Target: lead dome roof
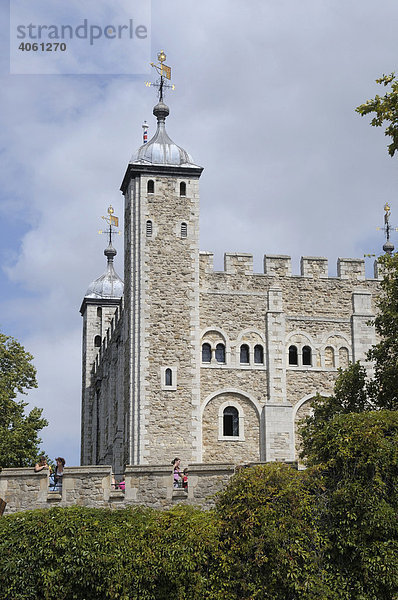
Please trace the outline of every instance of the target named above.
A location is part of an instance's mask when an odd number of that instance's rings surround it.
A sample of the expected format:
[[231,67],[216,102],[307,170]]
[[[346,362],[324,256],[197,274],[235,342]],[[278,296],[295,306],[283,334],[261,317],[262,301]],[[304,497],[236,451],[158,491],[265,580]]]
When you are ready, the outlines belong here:
[[184,149],[173,142],[167,133],[165,127],[165,120],[169,113],[169,108],[162,100],[153,108],[153,113],[157,118],[157,129],[151,140],[140,147],[133,156],[130,163],[137,164],[169,165],[172,166],[185,166],[189,167],[196,166],[190,154]]
[[123,294],[124,285],[123,281],[116,272],[113,265],[113,259],[117,252],[115,248],[111,244],[103,251],[108,260],[106,271],[98,278],[91,283],[86,292],[85,298],[104,299],[121,298]]

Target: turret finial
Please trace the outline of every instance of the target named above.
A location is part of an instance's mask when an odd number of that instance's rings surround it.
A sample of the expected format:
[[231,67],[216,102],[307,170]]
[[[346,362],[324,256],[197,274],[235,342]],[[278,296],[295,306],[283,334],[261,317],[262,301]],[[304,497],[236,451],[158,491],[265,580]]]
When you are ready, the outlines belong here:
[[391,255],[394,249],[394,246],[390,240],[390,232],[393,230],[398,232],[398,227],[391,227],[389,219],[390,217],[391,208],[389,204],[385,202],[384,209],[385,212],[384,217],[384,227],[377,227],[377,231],[381,229],[385,232],[386,237],[386,241],[383,246],[384,252]]
[[114,233],[119,235],[122,233],[119,231],[115,231],[114,228],[119,228],[119,218],[114,215],[114,208],[110,205],[107,211],[109,215],[100,217],[105,220],[109,224],[109,229],[105,230],[106,231],[101,230],[97,233],[102,234],[109,234],[109,242],[108,246],[103,253],[108,257],[108,262],[112,261],[117,252],[112,245],[112,234]]

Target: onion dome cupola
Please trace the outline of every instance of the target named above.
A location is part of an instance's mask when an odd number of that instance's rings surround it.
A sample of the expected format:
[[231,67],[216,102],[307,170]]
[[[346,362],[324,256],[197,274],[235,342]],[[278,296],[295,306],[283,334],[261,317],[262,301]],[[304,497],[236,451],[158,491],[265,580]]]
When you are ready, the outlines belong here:
[[189,167],[196,166],[190,154],[184,149],[173,142],[166,131],[165,124],[165,120],[169,113],[169,108],[163,101],[159,101],[154,107],[153,112],[157,119],[157,129],[155,134],[149,142],[143,144],[132,157],[130,163],[139,164],[181,166],[185,166]]
[[80,311],[82,316],[88,304],[103,305],[120,305],[124,289],[124,285],[123,281],[116,272],[114,268],[113,262],[117,252],[112,243],[112,236],[115,227],[118,227],[118,217],[114,216],[114,211],[111,205],[108,209],[108,216],[101,217],[108,223],[109,227],[106,231],[100,231],[100,233],[106,233],[109,237],[108,247],[103,251],[107,259],[107,266],[105,272],[91,283],[86,291]]
[[185,177],[189,176],[198,177],[204,169],[197,165],[190,154],[183,148],[175,143],[169,136],[166,130],[165,123],[166,119],[169,114],[169,108],[164,101],[164,89],[175,87],[169,83],[171,76],[171,68],[163,62],[167,59],[165,54],[162,50],[158,55],[159,64],[150,63],[161,77],[154,83],[147,84],[158,88],[158,102],[153,109],[153,113],[157,120],[157,130],[151,139],[147,142],[147,134],[148,126],[145,120],[143,127],[143,143],[132,157],[128,165],[121,187],[122,194],[126,193],[130,180],[143,173],[148,174],[171,174]]
[[110,244],[104,251],[104,253],[107,258],[107,269],[102,275],[91,283],[86,292],[85,298],[90,298],[102,300],[103,299],[120,299],[123,295],[123,291],[124,285],[123,281],[116,272],[113,265],[113,260],[117,253],[116,249]]

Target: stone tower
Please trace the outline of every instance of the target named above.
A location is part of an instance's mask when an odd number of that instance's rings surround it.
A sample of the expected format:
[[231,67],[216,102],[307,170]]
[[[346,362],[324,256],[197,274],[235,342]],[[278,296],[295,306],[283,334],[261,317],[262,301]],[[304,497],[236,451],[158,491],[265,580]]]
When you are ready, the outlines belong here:
[[174,456],[182,455],[185,461],[197,462],[201,460],[200,395],[199,336],[199,179],[203,168],[196,165],[189,154],[170,139],[165,128],[165,122],[170,110],[161,100],[152,110],[157,120],[157,131],[151,140],[140,147],[128,166],[121,187],[125,200],[125,267],[124,316],[125,406],[128,412],[128,422],[125,440],[127,444],[126,463],[131,465],[169,463]]
[[100,352],[111,321],[116,311],[121,305],[123,293],[123,282],[114,269],[113,260],[117,253],[110,242],[104,253],[107,258],[107,267],[103,275],[91,283],[84,297],[80,310],[83,318],[82,359],[82,409],[81,432],[81,464],[97,464],[100,460],[98,438],[100,426],[100,410],[93,380],[92,372],[97,356]]

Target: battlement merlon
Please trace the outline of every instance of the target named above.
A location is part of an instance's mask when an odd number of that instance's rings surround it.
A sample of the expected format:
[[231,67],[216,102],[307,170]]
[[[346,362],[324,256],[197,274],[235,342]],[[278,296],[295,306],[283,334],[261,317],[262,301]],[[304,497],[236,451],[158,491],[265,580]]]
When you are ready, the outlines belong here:
[[[305,256],[300,258],[300,275],[292,275],[291,261],[291,257],[287,255],[264,255],[264,274],[269,276],[280,277],[302,277],[314,279],[326,279],[330,277],[328,273],[328,259],[324,257]],[[224,253],[224,271],[214,271],[214,253],[201,251],[199,255],[200,272],[204,276],[216,273],[239,276],[254,275],[261,275],[253,272],[253,255],[249,253]],[[365,263],[364,259],[354,258],[338,258],[337,263],[337,278],[349,281],[365,281]],[[374,267],[374,279],[380,280],[382,276],[380,265],[375,260]],[[331,276],[334,280],[336,277]]]

